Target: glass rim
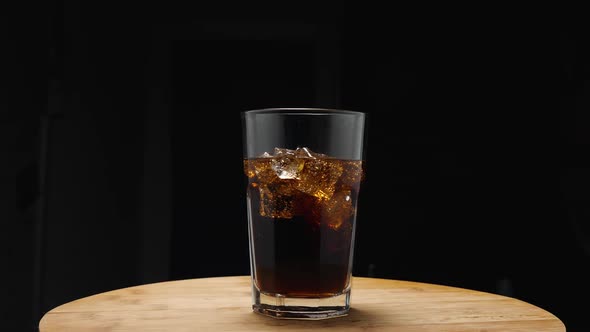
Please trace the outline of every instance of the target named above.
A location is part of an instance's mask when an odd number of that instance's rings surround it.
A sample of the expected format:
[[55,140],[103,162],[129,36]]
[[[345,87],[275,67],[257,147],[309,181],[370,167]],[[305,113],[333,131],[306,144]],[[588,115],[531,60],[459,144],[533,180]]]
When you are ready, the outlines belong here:
[[362,116],[366,115],[366,113],[358,111],[349,110],[345,109],[331,108],[309,107],[268,107],[270,108],[251,109],[240,112],[244,115],[251,114],[272,114],[295,115],[328,115],[332,114],[337,115],[339,114],[344,115],[353,115]]

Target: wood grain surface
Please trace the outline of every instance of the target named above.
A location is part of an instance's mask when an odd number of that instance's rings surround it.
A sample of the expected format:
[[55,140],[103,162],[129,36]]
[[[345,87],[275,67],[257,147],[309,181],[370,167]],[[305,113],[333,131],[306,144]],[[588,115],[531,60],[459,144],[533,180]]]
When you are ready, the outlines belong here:
[[89,331],[297,331],[399,331],[405,332],[430,331],[477,331],[482,332],[505,331],[565,332],[566,328],[560,320],[548,311],[517,299],[489,293],[447,286],[407,281],[357,277],[353,278],[351,301],[351,310],[349,316],[317,321],[280,320],[253,313],[251,309],[251,287],[249,275],[182,280],[150,284],[115,290],[76,300],[54,308],[43,316],[39,324],[40,332]]

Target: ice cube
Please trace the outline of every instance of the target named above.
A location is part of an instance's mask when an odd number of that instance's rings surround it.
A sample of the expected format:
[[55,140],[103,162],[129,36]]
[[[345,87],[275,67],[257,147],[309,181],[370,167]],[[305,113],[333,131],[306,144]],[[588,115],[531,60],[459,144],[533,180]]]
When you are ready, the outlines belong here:
[[309,148],[303,147],[298,147],[294,152],[295,156],[298,158],[315,158],[314,155],[315,154],[308,149]]
[[321,199],[330,199],[335,190],[335,185],[344,170],[339,163],[329,159],[313,159],[306,159],[300,172],[299,173],[299,177],[295,187],[297,190]]
[[304,161],[296,155],[295,150],[284,149],[280,148],[274,148],[274,154],[271,158],[272,162],[272,168],[280,179],[299,179],[299,174],[303,167]]
[[260,215],[273,218],[282,218],[289,219],[293,217],[294,213],[293,205],[295,192],[290,183],[280,182],[269,184],[262,184],[259,186],[260,198],[260,204],[259,211]]
[[250,178],[257,177],[258,181],[265,183],[269,183],[274,182],[277,178],[275,173],[271,167],[271,159],[254,159],[250,160],[244,160],[244,167],[246,175]]
[[334,230],[340,229],[344,222],[354,215],[355,211],[352,204],[351,191],[339,191],[334,193],[334,194],[330,200],[322,201],[322,214],[324,222],[326,222],[328,227]]
[[357,190],[364,177],[363,169],[361,161],[339,161],[343,168],[343,173],[336,187],[343,188],[356,188]]

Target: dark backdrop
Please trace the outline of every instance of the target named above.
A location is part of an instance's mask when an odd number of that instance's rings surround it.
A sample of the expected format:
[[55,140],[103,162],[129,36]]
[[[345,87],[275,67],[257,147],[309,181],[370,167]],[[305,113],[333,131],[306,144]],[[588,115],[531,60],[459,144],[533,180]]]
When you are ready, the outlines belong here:
[[[64,1],[49,9],[48,89],[40,91],[48,102],[40,103],[27,92],[20,97],[26,125],[17,132],[17,218],[4,229],[8,265],[3,274],[11,286],[0,317],[9,331],[34,331],[40,317],[54,306],[94,293],[148,282],[249,273],[239,111],[267,107],[327,107],[365,111],[369,116],[367,175],[360,201],[354,271],[356,275],[424,281],[488,291],[524,299],[556,314],[572,332],[589,329],[584,306],[590,293],[590,194],[590,167],[584,157],[588,155],[590,108],[590,51],[582,20],[557,12],[518,11],[501,8],[462,12],[401,8],[346,7],[338,2],[283,7],[219,5],[97,6]],[[32,77],[38,73],[25,63],[20,67]]]

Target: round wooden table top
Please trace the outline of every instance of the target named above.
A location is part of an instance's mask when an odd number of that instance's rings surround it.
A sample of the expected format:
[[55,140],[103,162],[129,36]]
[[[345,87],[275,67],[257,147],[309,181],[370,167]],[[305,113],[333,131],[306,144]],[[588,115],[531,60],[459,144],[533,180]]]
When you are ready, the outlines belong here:
[[351,297],[351,309],[348,316],[316,321],[286,320],[267,317],[254,313],[251,308],[251,281],[249,276],[232,276],[171,281],[131,287],[107,292],[87,297],[58,306],[45,314],[39,322],[40,332],[69,331],[242,331],[308,331],[312,330],[333,331],[455,331],[503,331],[566,332],[564,324],[551,313],[538,307],[514,298],[483,292],[447,286],[407,281],[357,277],[353,278]]

